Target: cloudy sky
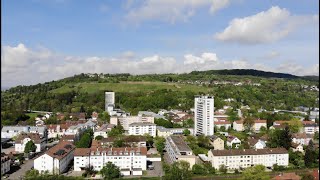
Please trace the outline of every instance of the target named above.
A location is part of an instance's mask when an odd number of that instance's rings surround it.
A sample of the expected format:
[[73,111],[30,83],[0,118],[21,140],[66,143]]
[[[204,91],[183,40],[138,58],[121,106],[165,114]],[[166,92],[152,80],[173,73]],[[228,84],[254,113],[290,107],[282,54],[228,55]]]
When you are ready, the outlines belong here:
[[81,73],[127,73],[136,74],[159,73],[179,73],[197,70],[222,69],[256,69],[268,71],[288,73],[296,75],[319,75],[319,0],[313,0],[202,0],[127,0],[119,1],[107,0],[103,1],[99,0],[9,0],[0,2],[2,6],[1,77],[2,87],[9,87],[19,85],[27,85],[59,79]]

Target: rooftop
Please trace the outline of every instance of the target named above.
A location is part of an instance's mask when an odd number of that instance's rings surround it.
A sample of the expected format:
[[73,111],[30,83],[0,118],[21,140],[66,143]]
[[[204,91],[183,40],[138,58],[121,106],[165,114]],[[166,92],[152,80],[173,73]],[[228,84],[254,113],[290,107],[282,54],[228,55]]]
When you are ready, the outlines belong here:
[[174,144],[178,149],[180,151],[192,151],[190,147],[189,147],[181,136],[171,136],[167,137],[167,138],[171,139]]
[[48,150],[46,153],[47,154],[52,157],[59,159],[59,160],[63,158],[69,154],[69,152],[75,149],[75,147],[72,142],[66,141],[60,141],[58,144]]
[[284,148],[268,148],[264,149],[245,149],[241,150],[237,149],[225,150],[211,150],[214,156],[229,156],[246,155],[253,155],[270,154],[286,154],[289,152]]

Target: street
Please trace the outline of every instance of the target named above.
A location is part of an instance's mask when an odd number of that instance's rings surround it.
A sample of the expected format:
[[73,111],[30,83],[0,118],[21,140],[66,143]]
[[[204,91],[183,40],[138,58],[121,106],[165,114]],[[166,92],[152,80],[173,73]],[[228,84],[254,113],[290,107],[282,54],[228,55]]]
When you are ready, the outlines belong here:
[[[16,180],[20,179],[25,176],[26,171],[30,170],[33,166],[33,162],[35,158],[33,158],[33,159],[25,161],[24,160],[24,164],[23,164],[19,167],[21,168],[12,166],[12,168],[17,168],[17,171],[16,171],[11,174],[7,174],[9,175],[8,179],[12,180]],[[11,169],[10,172],[12,171]]]

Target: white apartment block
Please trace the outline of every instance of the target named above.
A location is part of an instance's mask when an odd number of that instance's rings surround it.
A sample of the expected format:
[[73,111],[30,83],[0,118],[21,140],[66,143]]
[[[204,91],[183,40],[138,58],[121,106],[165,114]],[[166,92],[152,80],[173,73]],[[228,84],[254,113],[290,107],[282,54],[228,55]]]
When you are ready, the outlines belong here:
[[191,169],[196,162],[196,157],[197,156],[193,155],[191,148],[187,145],[182,136],[170,136],[166,138],[165,150],[167,151],[169,158],[170,163],[177,162],[175,161],[183,160],[189,162],[190,166]]
[[54,125],[50,124],[51,125],[47,125],[48,131],[48,137],[49,139],[54,138],[60,137],[64,135],[65,135],[66,130],[70,127],[69,126],[65,124],[59,124],[55,125],[54,123]]
[[314,134],[315,132],[319,132],[319,125],[316,123],[312,121],[302,121],[303,127],[303,132],[305,132],[307,134]]
[[1,153],[1,175],[2,175],[10,171],[11,161],[11,159],[3,153]]
[[47,171],[52,174],[59,174],[64,173],[67,169],[68,166],[73,159],[74,157],[74,151],[75,147],[72,142],[64,141],[60,141],[59,143],[50,149],[44,154],[40,156],[34,160],[34,169],[38,170],[40,173],[43,172]]
[[227,120],[218,120],[214,122],[214,125],[220,130],[221,127],[224,127],[226,131],[230,128],[231,128],[231,122],[230,122]]
[[162,126],[158,126],[156,127],[157,129],[157,136],[166,137],[173,135],[183,135],[183,131],[186,129],[188,129],[190,132],[190,134],[194,134],[194,129],[192,128],[166,128]]
[[236,131],[244,131],[243,120],[237,120],[239,121],[234,121],[233,124],[233,129]]
[[281,166],[288,166],[289,162],[289,155],[287,150],[283,148],[269,148],[267,149],[254,149],[232,150],[210,150],[208,153],[208,157],[212,163],[212,167],[218,169],[221,165],[225,165],[229,170],[233,170],[243,168],[247,168],[256,165],[260,164],[266,167],[270,167],[272,168],[274,164]]
[[214,97],[212,96],[196,96],[195,99],[194,119],[195,121],[194,130],[194,134],[196,135],[200,135],[202,134],[206,136],[210,136],[214,134]]
[[23,132],[26,133],[39,133],[41,137],[45,137],[43,138],[47,139],[47,128],[44,126],[40,127],[34,126],[3,126],[3,128],[1,130],[1,138],[12,138],[19,135],[19,134]]
[[15,141],[15,152],[22,153],[24,152],[26,144],[30,141],[34,141],[33,142],[36,146],[36,151],[34,152],[40,152],[45,149],[46,144],[46,140],[45,138],[41,138],[39,134],[35,133],[31,133],[25,134],[27,133],[20,133]]
[[304,145],[308,145],[309,143],[313,138],[314,137],[310,134],[304,133],[294,133],[296,134],[292,134],[292,142],[298,144],[300,144],[304,146]]
[[117,148],[104,148],[98,147],[100,148],[76,148],[74,155],[74,171],[81,171],[86,167],[93,166],[93,169],[97,171],[101,170],[108,162],[111,162],[120,168],[121,173],[126,176],[127,175],[142,175],[142,171],[147,169],[147,147],[141,147],[131,148],[127,147]]
[[148,116],[128,116],[118,117],[112,116],[110,119],[110,124],[118,125],[119,122],[123,127],[125,131],[129,131],[129,125],[133,123],[138,123],[142,122],[149,123],[154,123],[154,117]]
[[154,137],[156,136],[156,124],[152,123],[144,123],[140,122],[142,123],[131,123],[129,126],[129,135],[141,135],[148,134]]

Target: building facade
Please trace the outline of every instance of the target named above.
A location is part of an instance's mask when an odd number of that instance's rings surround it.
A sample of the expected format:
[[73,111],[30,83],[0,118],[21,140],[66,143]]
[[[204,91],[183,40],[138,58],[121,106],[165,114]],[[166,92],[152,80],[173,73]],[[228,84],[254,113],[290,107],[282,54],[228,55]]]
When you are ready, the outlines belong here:
[[92,166],[94,170],[99,171],[109,162],[111,162],[120,168],[121,173],[124,175],[142,175],[142,171],[147,169],[147,147],[128,148],[130,147],[114,148],[104,148],[98,147],[100,148],[76,148],[75,152],[74,163],[74,171],[80,171],[87,167]]
[[42,137],[46,139],[47,139],[48,135],[47,134],[47,128],[44,126],[40,127],[34,126],[3,126],[3,128],[1,130],[1,138],[12,138],[19,135],[19,134],[23,132],[26,133],[37,133]]
[[202,134],[206,136],[210,136],[214,134],[214,97],[212,96],[196,96],[195,99],[194,119],[194,135],[200,135]]
[[233,170],[243,168],[247,168],[256,165],[260,164],[266,167],[272,168],[274,164],[281,166],[288,166],[289,162],[289,155],[287,150],[283,148],[269,148],[265,149],[254,149],[232,150],[210,150],[208,153],[208,157],[212,163],[212,167],[218,169],[221,165],[225,165],[228,169]]
[[156,127],[157,129],[157,136],[166,137],[173,135],[183,135],[183,131],[186,129],[188,129],[190,132],[190,134],[194,134],[194,129],[192,128],[166,128],[162,126],[158,126]]
[[41,138],[39,134],[37,133],[20,133],[15,141],[15,152],[23,153],[25,149],[26,144],[30,141],[34,141],[33,142],[36,146],[36,151],[34,152],[40,152],[45,148],[46,144],[46,140],[45,138]]
[[156,124],[152,123],[131,123],[129,126],[129,135],[141,135],[148,134],[154,137],[156,136]]
[[2,175],[10,171],[11,161],[11,160],[8,156],[3,153],[1,153],[1,175]]
[[66,141],[60,141],[59,143],[50,149],[44,154],[40,156],[34,160],[34,169],[38,170],[40,172],[44,172],[46,171],[52,174],[59,174],[64,173],[67,169],[68,166],[73,159],[74,157],[74,151],[75,147],[72,142]]
[[110,119],[110,124],[118,125],[119,122],[123,127],[125,131],[129,131],[129,125],[133,123],[138,123],[142,122],[147,123],[154,123],[154,117],[148,116],[128,116],[118,117],[112,116]]
[[105,111],[108,111],[108,105],[110,108],[110,105],[114,107],[115,103],[115,92],[105,92]]
[[169,157],[169,161],[172,163],[177,161],[182,160],[189,162],[190,166],[191,169],[196,162],[196,156],[194,155],[193,154],[191,149],[186,143],[182,137],[183,136],[170,136],[166,138],[165,150],[167,151]]

